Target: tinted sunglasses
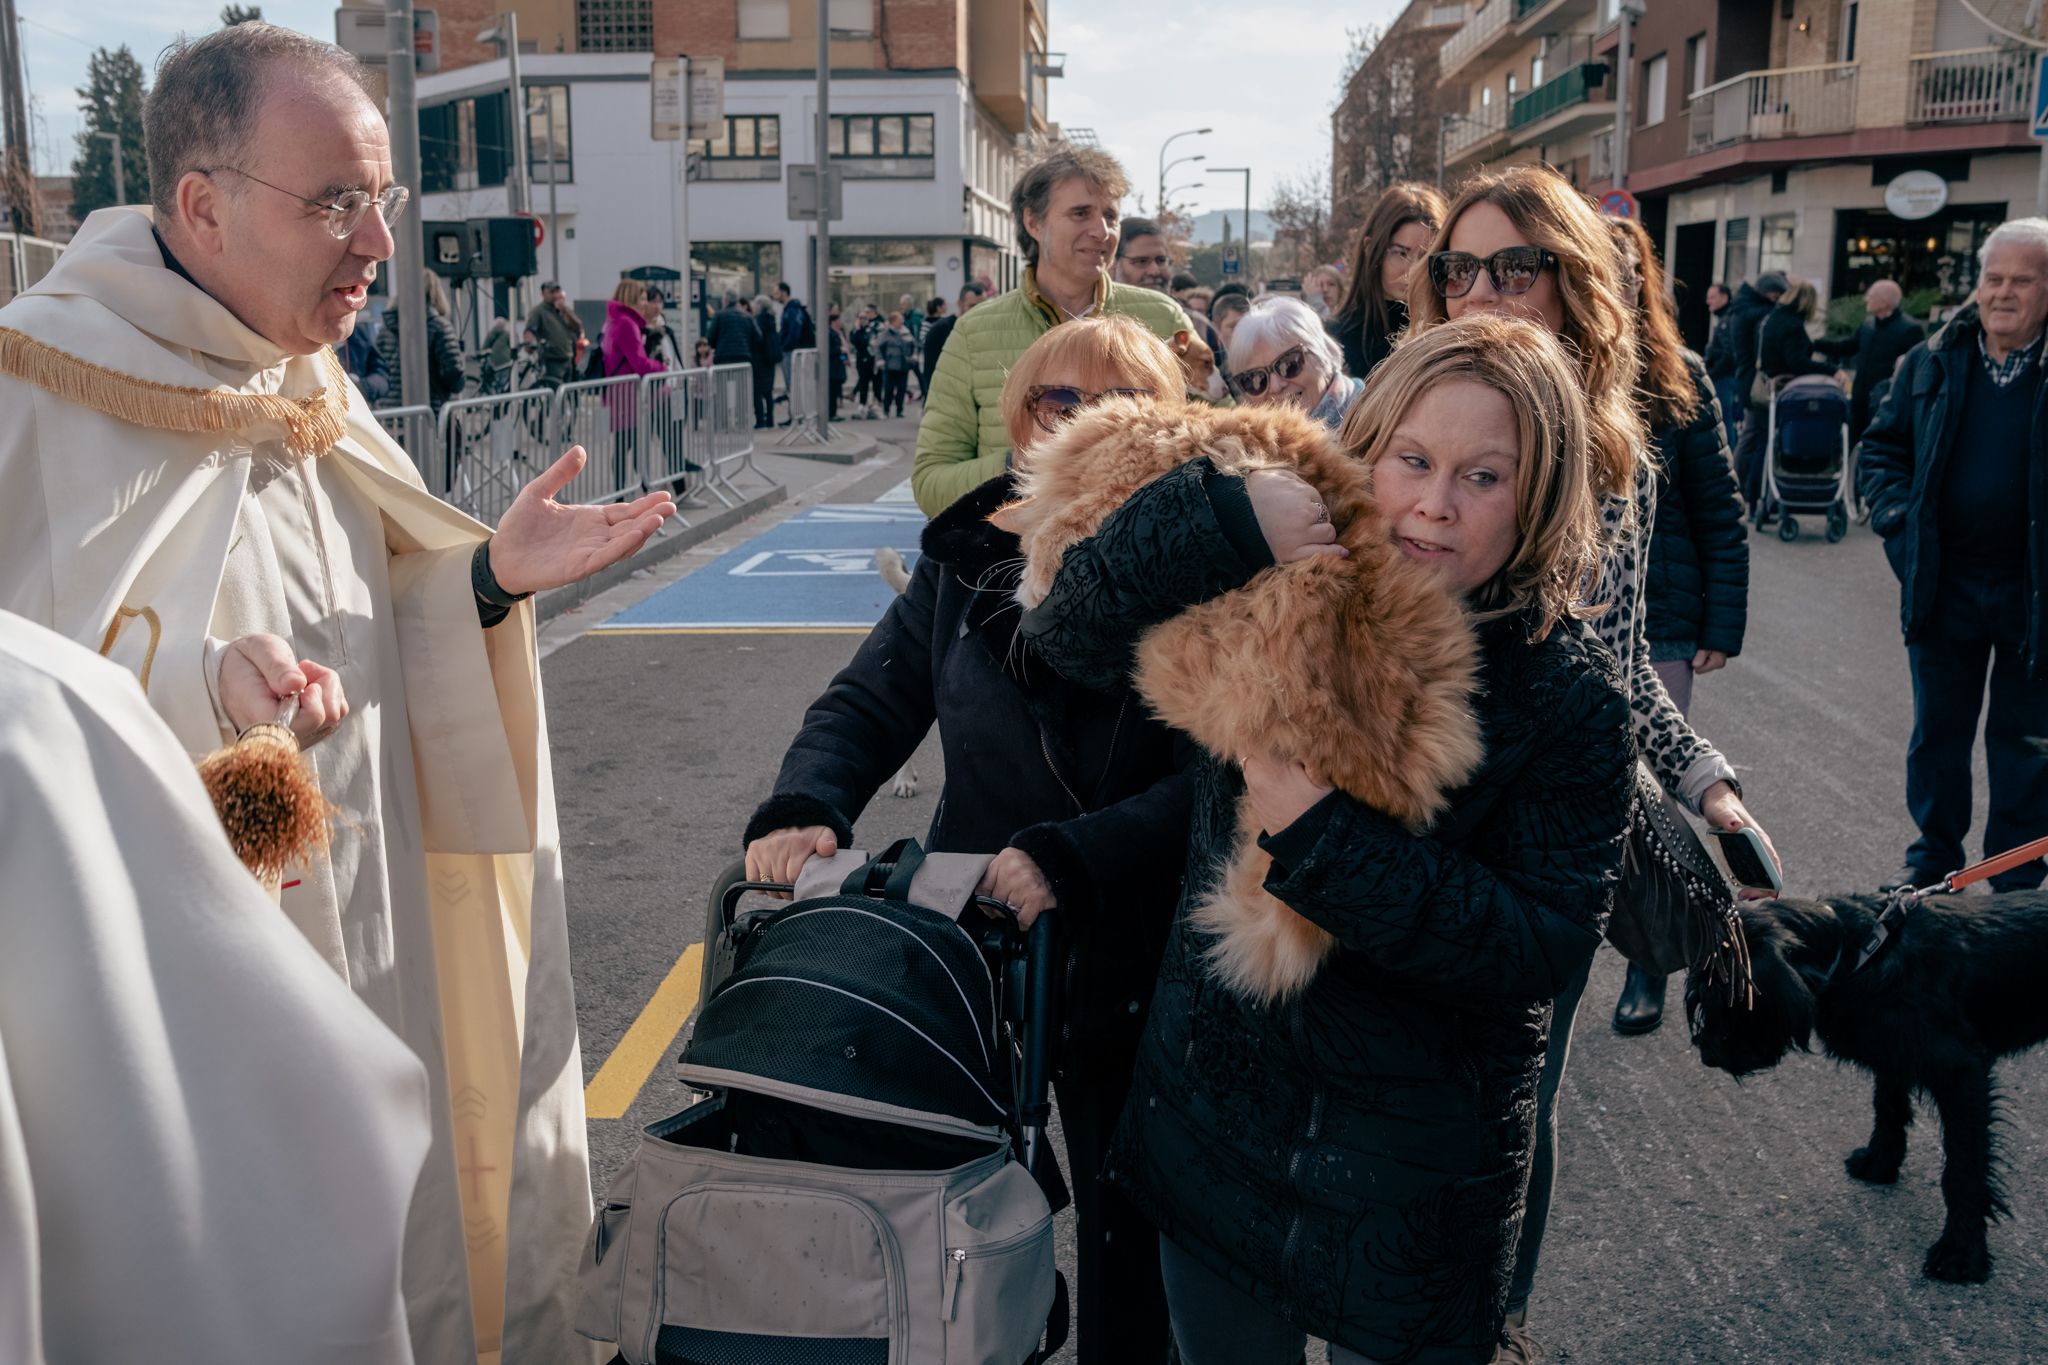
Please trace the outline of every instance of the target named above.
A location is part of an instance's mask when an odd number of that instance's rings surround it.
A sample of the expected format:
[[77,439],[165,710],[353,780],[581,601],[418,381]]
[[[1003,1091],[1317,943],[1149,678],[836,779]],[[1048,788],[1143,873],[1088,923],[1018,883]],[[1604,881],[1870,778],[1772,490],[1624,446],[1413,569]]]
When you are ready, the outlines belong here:
[[1246,396],[1255,397],[1263,395],[1272,377],[1284,381],[1290,381],[1301,375],[1309,359],[1303,347],[1294,346],[1267,365],[1245,369],[1229,376],[1229,384],[1233,390]]
[[1071,386],[1041,386],[1032,386],[1025,394],[1025,403],[1038,426],[1047,433],[1056,432],[1060,425],[1088,406],[1113,397],[1150,398],[1155,396],[1150,389],[1127,387],[1113,388],[1093,393]]
[[1557,258],[1545,249],[1532,246],[1515,246],[1502,249],[1485,258],[1462,252],[1438,252],[1428,258],[1431,286],[1445,299],[1464,297],[1471,289],[1483,267],[1495,292],[1502,296],[1517,296],[1530,291],[1543,270],[1557,265]]

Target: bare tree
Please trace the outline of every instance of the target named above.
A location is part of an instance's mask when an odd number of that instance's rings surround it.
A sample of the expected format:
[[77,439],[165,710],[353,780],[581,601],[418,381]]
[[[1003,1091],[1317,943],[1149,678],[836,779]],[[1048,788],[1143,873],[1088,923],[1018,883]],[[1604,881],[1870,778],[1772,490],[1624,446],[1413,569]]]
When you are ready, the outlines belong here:
[[1441,120],[1458,92],[1442,88],[1437,78],[1442,29],[1412,26],[1381,33],[1351,74],[1332,120],[1332,208],[1341,235],[1348,236],[1363,220],[1378,192],[1396,181],[1434,177]]
[[1268,263],[1272,270],[1304,272],[1316,265],[1336,260],[1344,245],[1344,234],[1334,230],[1328,174],[1319,168],[1306,176],[1278,181],[1267,209],[1274,231],[1273,251]]

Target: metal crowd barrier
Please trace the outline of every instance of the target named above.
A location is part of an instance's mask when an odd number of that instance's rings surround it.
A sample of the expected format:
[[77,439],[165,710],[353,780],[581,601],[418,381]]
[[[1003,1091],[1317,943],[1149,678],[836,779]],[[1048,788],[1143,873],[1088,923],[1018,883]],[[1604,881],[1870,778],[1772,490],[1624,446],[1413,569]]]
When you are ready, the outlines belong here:
[[734,480],[747,471],[772,487],[777,481],[755,466],[751,366],[734,365],[567,383],[558,389],[533,389],[449,401],[437,416],[426,406],[382,409],[376,414],[387,432],[409,453],[430,491],[494,526],[522,487],[573,445],[582,445],[589,456],[585,468],[559,496],[563,502],[598,503],[627,500],[658,489],[671,489],[679,502],[701,501],[706,493],[730,509],[746,497]]
[[819,440],[819,418],[822,407],[817,379],[817,348],[807,348],[790,352],[791,364],[789,386],[790,427],[775,443],[782,445]]

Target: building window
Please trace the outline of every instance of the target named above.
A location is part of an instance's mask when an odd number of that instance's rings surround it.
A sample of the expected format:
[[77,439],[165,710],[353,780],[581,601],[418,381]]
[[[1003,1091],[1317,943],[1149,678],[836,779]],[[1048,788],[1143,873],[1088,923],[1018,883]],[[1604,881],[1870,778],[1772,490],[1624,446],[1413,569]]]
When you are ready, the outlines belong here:
[[1504,92],[1506,101],[1512,105],[1517,93],[1516,74],[1510,71],[1505,77],[1505,85]]
[[1840,54],[1839,61],[1846,63],[1856,61],[1857,32],[1860,6],[1858,0],[1844,0],[1842,9]]
[[1480,106],[1482,110],[1490,109],[1492,101],[1492,90],[1490,86],[1482,86],[1480,92]]
[[935,116],[930,114],[833,115],[830,154],[844,164],[843,174],[849,178],[932,178],[935,174]]
[[1721,277],[1732,291],[1749,277],[1749,219],[1731,219],[1726,225]]
[[779,117],[774,115],[727,115],[721,135],[708,143],[703,139],[691,140],[690,150],[696,160],[693,175],[697,180],[718,180],[779,179],[781,175]]
[[790,37],[790,0],[738,0],[738,37],[744,41],[763,41],[786,40]]
[[[574,179],[571,149],[569,87],[565,84],[530,84],[526,87],[528,104],[528,161],[531,181],[542,184],[549,183],[551,165],[554,183],[572,183]],[[551,109],[552,113],[553,147],[549,141]]]
[[1760,221],[1760,238],[1757,257],[1757,268],[1760,273],[1771,271],[1790,272],[1793,262],[1797,216],[1793,212],[1763,217]]
[[1640,126],[1647,127],[1658,125],[1664,121],[1668,93],[1667,82],[1667,58],[1663,53],[1642,64],[1642,74]]
[[[420,109],[419,115],[422,161],[421,189],[423,193],[462,191],[505,185],[512,158],[512,140],[509,93],[501,91],[486,95],[468,97]],[[558,127],[558,137],[566,136],[566,130]]]
[[836,33],[869,34],[875,30],[873,0],[829,0],[828,23]]
[[1427,21],[1427,26],[1439,26],[1461,24],[1465,19],[1464,4],[1440,4],[1432,4]]
[[1708,68],[1708,48],[1706,34],[1699,34],[1687,41],[1687,85],[1684,92],[1687,97],[1707,88],[1710,83]]
[[576,7],[577,25],[577,50],[581,52],[651,52],[653,47],[651,0],[578,0]]
[[1540,87],[1544,82],[1545,57],[1541,51],[1531,58],[1530,69],[1530,86],[1532,90]]

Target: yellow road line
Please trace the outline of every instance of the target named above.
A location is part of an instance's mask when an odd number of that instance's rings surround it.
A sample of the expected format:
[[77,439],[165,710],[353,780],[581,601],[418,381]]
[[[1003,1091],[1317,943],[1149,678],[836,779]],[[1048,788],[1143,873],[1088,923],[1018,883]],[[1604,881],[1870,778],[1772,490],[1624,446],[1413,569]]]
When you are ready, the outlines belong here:
[[597,627],[586,632],[585,637],[667,635],[846,635],[865,636],[871,633],[870,627]]
[[699,942],[684,951],[585,1091],[587,1118],[614,1120],[625,1116],[657,1064],[662,1060],[698,998],[703,947]]

